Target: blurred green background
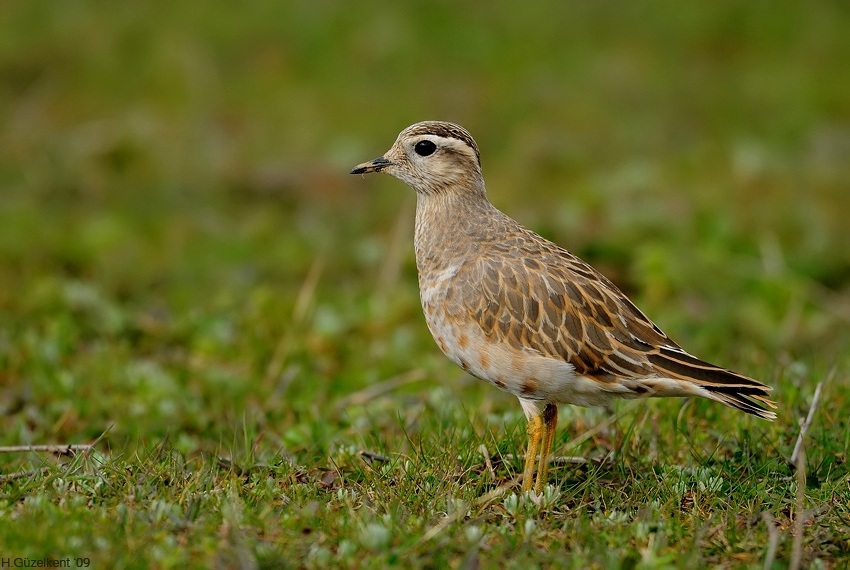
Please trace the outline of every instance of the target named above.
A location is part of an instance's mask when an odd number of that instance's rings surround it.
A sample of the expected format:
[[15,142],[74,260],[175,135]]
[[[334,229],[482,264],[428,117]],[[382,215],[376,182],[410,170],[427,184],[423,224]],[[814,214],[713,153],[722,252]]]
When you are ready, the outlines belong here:
[[499,208],[598,265],[680,342],[696,352],[774,380],[783,364],[800,360],[828,368],[847,350],[850,313],[850,175],[850,9],[842,3],[644,3],[583,2],[553,7],[544,2],[495,3],[486,7],[438,1],[417,5],[287,1],[232,4],[40,2],[7,2],[0,20],[0,386],[7,411],[2,420],[6,443],[88,439],[114,423],[110,437],[127,438],[219,426],[219,413],[238,418],[248,404],[288,417],[303,404],[323,401],[437,357],[419,314],[411,240],[413,194],[395,180],[348,177],[351,165],[384,152],[402,127],[422,119],[449,119],[465,125],[479,141],[490,198]]
[[[351,166],[384,153],[404,126],[425,119],[451,120],[466,126],[478,140],[491,201],[521,222],[580,255],[606,273],[676,341],[700,356],[775,385],[779,421],[756,426],[715,404],[695,401],[686,443],[680,439],[681,402],[652,402],[626,418],[647,429],[620,429],[624,444],[596,439],[578,453],[624,452],[619,462],[588,477],[570,468],[558,472],[567,513],[537,522],[562,549],[565,524],[594,561],[644,556],[653,543],[608,523],[609,507],[638,512],[654,500],[674,533],[667,554],[695,549],[711,563],[725,562],[732,551],[760,564],[767,538],[761,525],[742,547],[735,508],[772,511],[788,529],[794,497],[785,463],[817,382],[832,373],[813,432],[808,476],[810,500],[833,501],[847,473],[850,355],[850,4],[838,2],[497,2],[359,3],[320,0],[271,2],[51,2],[5,1],[0,9],[0,445],[90,442],[103,434],[99,467],[90,471],[34,454],[0,454],[0,475],[49,466],[51,475],[0,483],[0,517],[17,519],[0,537],[19,556],[98,551],[108,561],[127,551],[123,564],[179,565],[190,555],[207,562],[230,528],[247,528],[249,548],[269,549],[357,563],[356,544],[384,545],[383,514],[393,517],[398,557],[456,494],[470,501],[491,488],[480,459],[457,450],[486,443],[495,454],[522,453],[523,422],[517,401],[461,373],[437,351],[420,314],[412,242],[414,193],[390,177],[349,177]],[[731,482],[705,504],[726,543],[703,541],[704,515],[680,508],[681,493],[660,484],[694,462],[709,475],[717,469],[702,454],[730,460],[721,475]],[[846,519],[831,518],[829,532],[812,527],[811,548],[825,559],[846,550]],[[558,445],[603,419],[599,413],[565,407]],[[244,484],[219,456],[273,469],[261,483]],[[541,554],[517,537],[485,540],[494,553]],[[490,538],[519,522],[494,506],[485,522]],[[379,474],[355,454],[363,449],[400,459]],[[423,565],[445,556],[458,564],[467,546],[421,551]],[[306,532],[324,515],[327,525],[311,547]],[[71,520],[79,535],[48,530]],[[352,506],[355,491],[373,501],[363,509]],[[445,468],[464,460],[461,476]]]
[[[490,198],[500,209],[597,266],[627,292],[673,338],[698,355],[777,385],[780,413],[793,429],[815,382],[836,368],[835,392],[828,405],[847,410],[850,334],[850,5],[840,2],[521,2],[461,3],[297,2],[68,2],[3,2],[0,26],[0,445],[89,442],[107,430],[107,445],[124,453],[167,437],[184,454],[228,448],[249,425],[306,465],[322,464],[335,436],[358,437],[338,406],[347,395],[412,370],[424,379],[392,402],[407,406],[440,385],[468,406],[469,413],[519,411],[514,400],[454,370],[433,345],[420,313],[412,250],[413,192],[389,177],[350,177],[350,166],[385,152],[402,128],[421,119],[447,119],[465,125],[479,141]],[[0,456],[0,470],[12,471],[20,459]]]

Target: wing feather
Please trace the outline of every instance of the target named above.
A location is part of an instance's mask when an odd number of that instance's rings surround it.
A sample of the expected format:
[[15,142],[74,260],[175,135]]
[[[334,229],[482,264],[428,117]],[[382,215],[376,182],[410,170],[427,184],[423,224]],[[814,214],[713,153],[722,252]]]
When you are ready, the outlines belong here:
[[529,251],[528,241],[523,240],[522,263],[516,263],[517,249],[510,255],[504,255],[505,243],[498,253],[481,255],[475,262],[465,265],[459,278],[477,283],[481,296],[473,303],[468,296],[466,309],[493,342],[510,344],[516,348],[530,348],[546,356],[561,359],[573,365],[578,374],[604,382],[621,381],[637,394],[666,395],[658,379],[665,378],[687,382],[706,390],[712,398],[751,414],[770,419],[776,415],[768,409],[775,406],[767,397],[771,388],[755,380],[703,361],[685,352],[650,320],[610,281],[576,256],[550,242],[541,242],[537,237],[538,251]]

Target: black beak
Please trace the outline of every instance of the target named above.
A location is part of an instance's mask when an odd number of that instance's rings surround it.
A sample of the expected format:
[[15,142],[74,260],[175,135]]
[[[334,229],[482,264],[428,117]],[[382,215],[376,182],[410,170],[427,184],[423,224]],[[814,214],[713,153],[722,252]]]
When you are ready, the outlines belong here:
[[362,174],[374,172],[379,172],[385,168],[392,165],[391,162],[382,156],[358,165],[351,170],[350,174]]

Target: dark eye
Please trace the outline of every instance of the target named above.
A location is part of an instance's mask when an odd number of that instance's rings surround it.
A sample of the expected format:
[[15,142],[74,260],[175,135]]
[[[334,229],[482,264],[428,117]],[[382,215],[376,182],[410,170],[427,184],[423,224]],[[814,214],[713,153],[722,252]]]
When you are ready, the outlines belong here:
[[421,156],[428,156],[434,153],[436,149],[436,145],[429,140],[422,140],[417,143],[414,147],[414,151]]

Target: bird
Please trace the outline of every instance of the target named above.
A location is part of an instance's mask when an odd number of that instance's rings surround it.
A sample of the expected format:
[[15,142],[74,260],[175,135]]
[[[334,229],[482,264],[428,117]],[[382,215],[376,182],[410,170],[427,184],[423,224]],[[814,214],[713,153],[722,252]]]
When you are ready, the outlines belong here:
[[773,388],[754,379],[692,356],[667,336],[614,283],[577,256],[528,229],[492,205],[487,197],[478,145],[466,129],[452,122],[422,121],[403,129],[387,153],[352,168],[351,174],[384,173],[401,180],[416,192],[414,244],[421,303],[427,326],[440,350],[463,370],[517,397],[527,420],[528,441],[522,475],[522,491],[542,492],[547,484],[549,459],[558,419],[558,405],[609,406],[617,398],[674,397],[703,397],[767,420],[774,420],[776,404],[767,397]]

